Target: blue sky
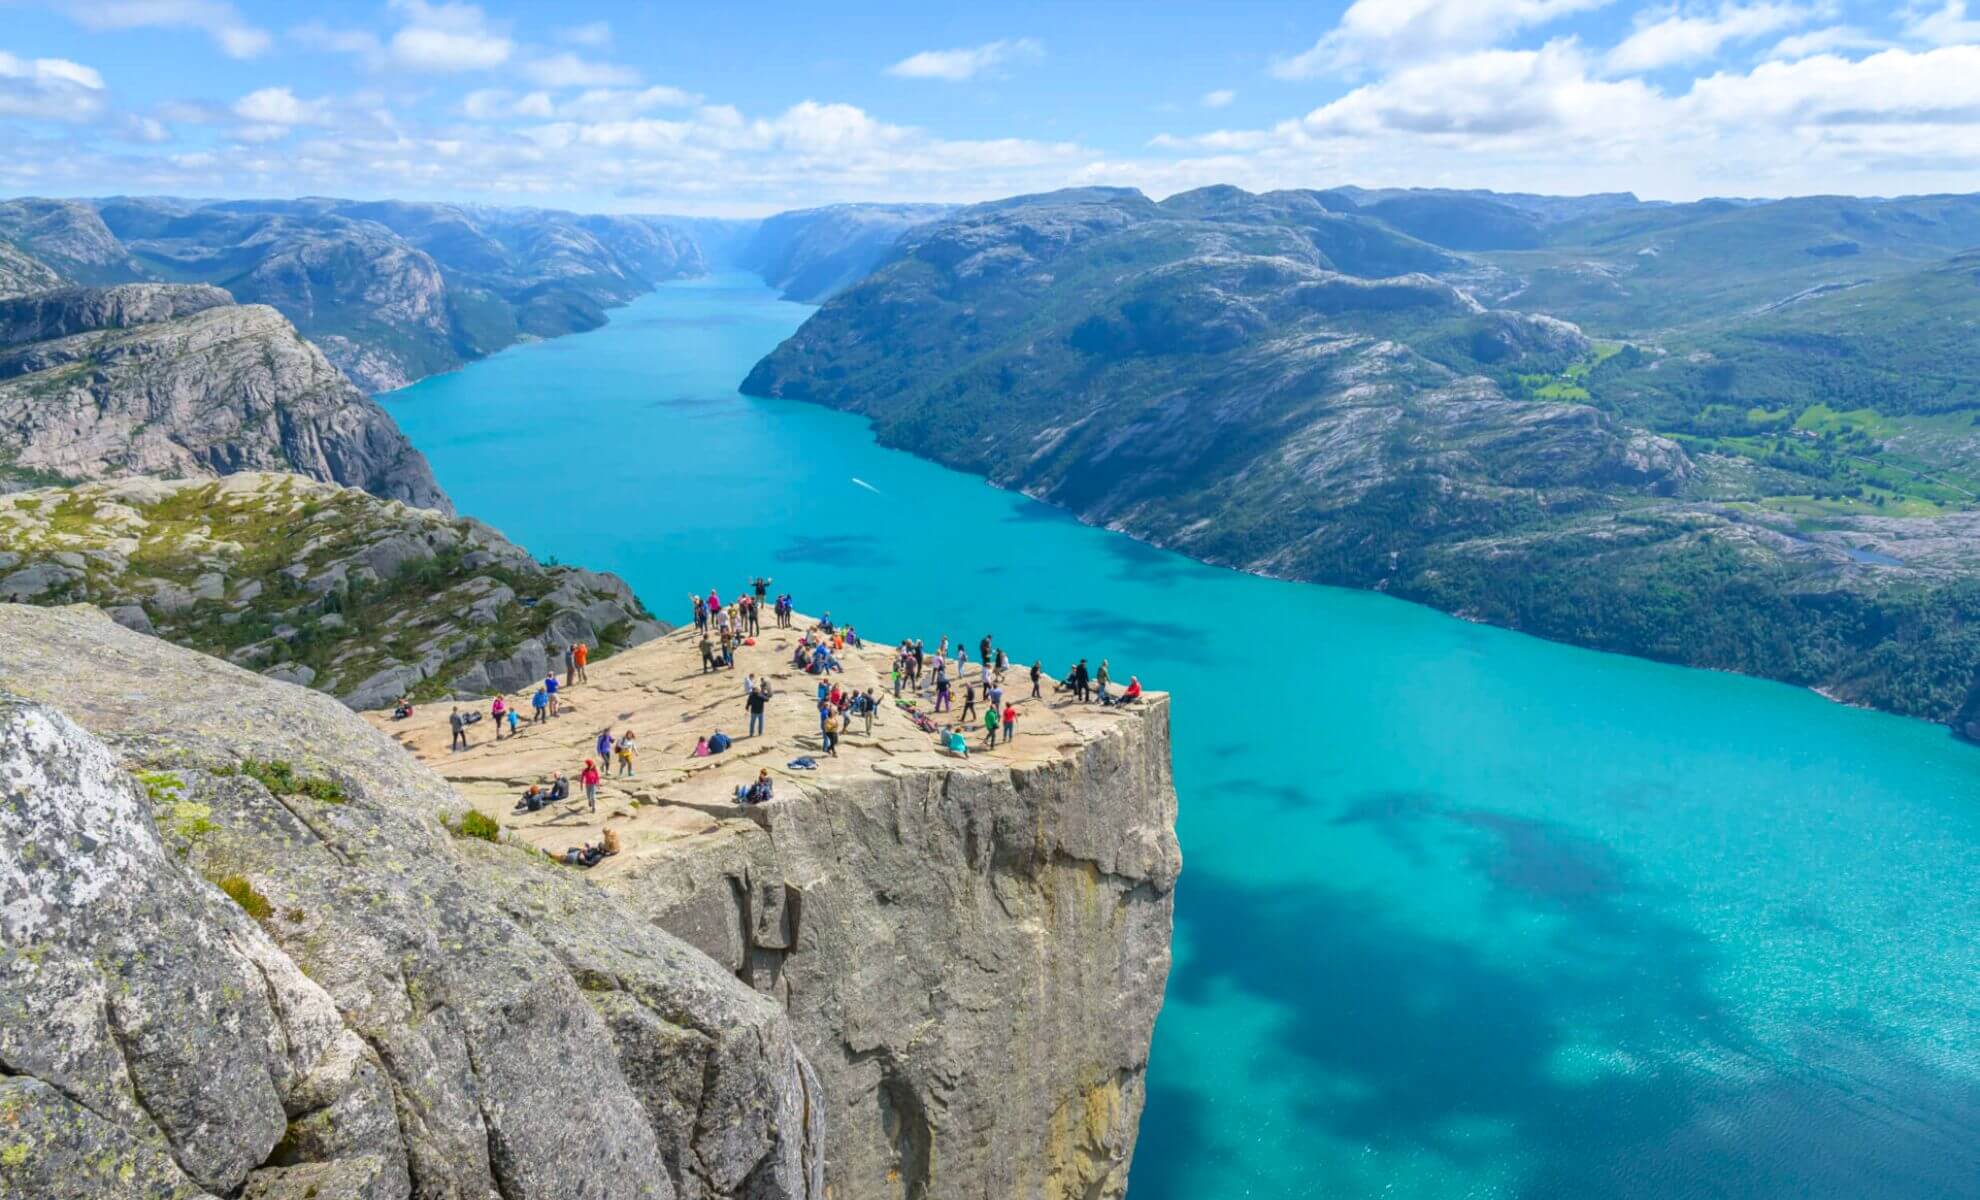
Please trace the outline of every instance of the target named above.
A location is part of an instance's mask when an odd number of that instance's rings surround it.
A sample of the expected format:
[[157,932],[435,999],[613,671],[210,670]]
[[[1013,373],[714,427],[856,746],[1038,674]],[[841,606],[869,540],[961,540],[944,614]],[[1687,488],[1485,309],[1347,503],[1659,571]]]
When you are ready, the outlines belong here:
[[941,12],[926,4],[473,4],[404,0],[307,6],[223,0],[0,0],[0,192],[397,196],[635,211],[751,214],[842,200],[971,200],[1089,182],[1136,186],[1156,196],[1220,181],[1251,188],[1422,185],[1553,191],[1631,190],[1648,197],[1980,190],[1980,0],[1924,0],[1908,6],[1847,0],[1357,0],[1327,4],[1006,3]]

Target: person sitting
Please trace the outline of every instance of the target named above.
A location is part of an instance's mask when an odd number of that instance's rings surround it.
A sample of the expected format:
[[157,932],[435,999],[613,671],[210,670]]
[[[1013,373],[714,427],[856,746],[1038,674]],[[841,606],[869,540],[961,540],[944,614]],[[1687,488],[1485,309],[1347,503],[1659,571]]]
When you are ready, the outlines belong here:
[[570,793],[568,781],[562,773],[556,773],[553,777],[549,791],[544,801],[545,804],[557,803],[568,798]]
[[693,757],[705,757],[711,754],[707,737],[703,737],[698,740],[692,754]]
[[966,736],[954,726],[946,726],[938,736],[949,751],[967,759],[969,752]]
[[760,769],[757,779],[746,787],[738,786],[737,791],[738,803],[745,805],[756,805],[768,802],[773,798],[773,785],[767,769]]
[[393,719],[398,720],[408,719],[413,715],[414,709],[409,699],[402,696],[396,703],[393,710]]
[[1103,704],[1111,706],[1125,706],[1136,702],[1141,698],[1142,690],[1137,677],[1131,675],[1129,685],[1118,697],[1110,698],[1104,695],[1102,697]]
[[732,743],[728,735],[719,730],[706,739],[706,745],[710,754],[718,754],[726,751]]
[[532,784],[526,790],[519,799],[513,811],[515,813],[533,813],[539,811],[546,802],[546,792],[540,785]]

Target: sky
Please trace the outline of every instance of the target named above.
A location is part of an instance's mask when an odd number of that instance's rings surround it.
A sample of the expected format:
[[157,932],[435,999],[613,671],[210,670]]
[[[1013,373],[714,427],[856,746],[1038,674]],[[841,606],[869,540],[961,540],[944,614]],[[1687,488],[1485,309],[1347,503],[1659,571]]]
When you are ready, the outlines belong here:
[[1565,193],[1630,190],[1647,199],[1980,190],[1980,0],[1674,0],[1338,0],[1328,3],[1110,1],[948,6],[919,3],[438,3],[428,0],[298,4],[226,0],[0,0],[0,194],[395,197],[638,212],[747,216],[846,200],[963,202],[1092,183],[1137,187],[1155,197],[1219,182],[1248,188],[1432,186]]

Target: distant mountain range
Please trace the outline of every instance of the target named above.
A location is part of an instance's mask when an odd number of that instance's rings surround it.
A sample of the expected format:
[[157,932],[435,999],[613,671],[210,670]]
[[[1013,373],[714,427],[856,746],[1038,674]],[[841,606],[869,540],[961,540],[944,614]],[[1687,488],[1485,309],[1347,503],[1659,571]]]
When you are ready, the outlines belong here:
[[1588,645],[1791,680],[1854,701],[1980,730],[1980,342],[1980,196],[1645,205],[1626,195],[1564,199],[1439,191],[1294,191],[1256,195],[1221,186],[1152,201],[1134,190],[1081,189],[979,205],[907,232],[886,263],[835,297],[749,376],[745,391],[817,401],[870,416],[881,438],[1204,560],[1284,577],[1377,588],[1487,621]]
[[668,280],[700,275],[717,265],[756,271],[791,298],[815,303],[870,272],[905,230],[950,211],[933,205],[843,205],[746,221],[608,215],[396,201],[365,202],[331,199],[209,201],[151,197],[114,197],[92,200],[22,199],[0,203],[0,296],[69,284],[96,286],[139,281],[212,284],[242,302],[274,306],[367,393],[390,390],[526,340],[588,330],[604,323],[606,311]]

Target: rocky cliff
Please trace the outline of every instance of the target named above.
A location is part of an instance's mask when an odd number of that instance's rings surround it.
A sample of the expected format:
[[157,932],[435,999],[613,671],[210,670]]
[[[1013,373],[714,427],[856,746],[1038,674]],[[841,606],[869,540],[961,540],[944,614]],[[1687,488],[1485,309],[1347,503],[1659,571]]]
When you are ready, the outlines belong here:
[[0,1195],[43,1198],[238,1197],[266,1200],[673,1198],[822,1199],[823,1108],[818,1085],[777,1005],[579,876],[523,849],[451,837],[440,818],[458,806],[449,787],[332,700],[121,629],[88,609],[0,608],[0,896]]
[[476,699],[529,688],[562,660],[556,649],[583,641],[599,658],[662,633],[623,579],[568,566],[544,566],[485,524],[290,475],[243,472],[215,481],[136,478],[0,496],[0,599],[48,605],[88,601],[122,623],[278,678],[323,689],[357,708],[381,707],[406,694],[421,701],[454,693]]
[[0,300],[0,488],[136,474],[215,476],[243,470],[290,471],[424,507],[448,508],[425,460],[380,407],[360,393],[273,308],[236,304],[214,287],[130,284],[101,289],[77,288]]
[[[614,830],[626,849],[590,872],[594,883],[752,984],[786,1011],[826,1096],[825,1181],[835,1197],[1119,1197],[1135,1144],[1150,1037],[1168,972],[1172,890],[1179,868],[1165,696],[1125,710],[1073,704],[1049,689],[1044,700],[1021,699],[1016,740],[960,758],[935,751],[928,737],[890,706],[869,735],[855,725],[834,757],[820,749],[812,678],[787,666],[795,632],[767,629],[729,671],[701,674],[693,631],[682,631],[614,657],[564,697],[567,715],[500,742],[473,726],[467,752],[450,752],[445,710],[435,707],[407,721],[372,719],[445,775],[507,839],[557,852]],[[578,801],[532,814],[511,811],[518,791],[554,771],[571,773],[589,756],[601,724],[638,734],[637,774],[608,777],[595,814]],[[710,759],[691,756],[698,736],[744,726],[740,675],[772,681],[767,732]],[[886,694],[886,652],[849,652],[841,683]],[[733,791],[768,770],[778,798],[760,808],[737,808]],[[816,771],[789,766],[800,755],[816,759]]]

